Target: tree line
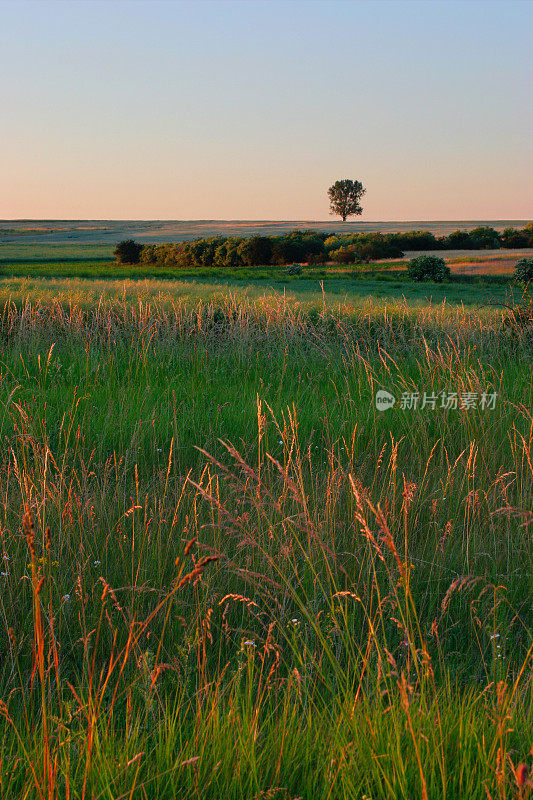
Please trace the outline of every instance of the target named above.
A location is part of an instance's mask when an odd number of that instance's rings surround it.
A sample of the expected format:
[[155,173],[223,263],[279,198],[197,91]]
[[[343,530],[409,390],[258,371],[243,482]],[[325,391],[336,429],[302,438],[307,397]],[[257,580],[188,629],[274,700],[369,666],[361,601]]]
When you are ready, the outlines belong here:
[[264,265],[285,265],[297,263],[321,264],[330,261],[337,263],[357,263],[390,258],[401,258],[406,251],[446,250],[455,249],[467,250],[533,248],[533,223],[529,223],[522,229],[507,228],[501,233],[489,226],[481,226],[469,231],[457,230],[446,236],[438,236],[428,231],[410,231],[398,233],[345,233],[331,234],[314,231],[298,230],[279,236],[253,236],[249,237],[223,236],[206,237],[184,242],[142,245],[130,239],[119,242],[114,251],[115,256],[120,263],[172,268],[211,267],[220,268],[233,268]]

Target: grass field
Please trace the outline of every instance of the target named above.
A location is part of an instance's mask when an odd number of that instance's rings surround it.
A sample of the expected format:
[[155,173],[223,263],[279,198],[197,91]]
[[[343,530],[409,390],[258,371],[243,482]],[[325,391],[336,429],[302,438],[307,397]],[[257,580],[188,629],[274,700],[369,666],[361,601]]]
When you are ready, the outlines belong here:
[[35,248],[17,245],[5,261],[0,257],[1,292],[20,294],[33,288],[51,297],[59,296],[68,300],[70,291],[83,298],[122,291],[122,280],[141,287],[142,294],[152,298],[161,291],[187,295],[191,293],[208,298],[212,287],[221,292],[254,295],[273,289],[279,293],[288,292],[310,302],[322,297],[321,282],[328,297],[399,299],[460,303],[482,305],[506,302],[512,297],[519,298],[521,293],[512,283],[507,264],[507,271],[488,266],[486,260],[454,263],[451,256],[452,277],[446,284],[415,284],[407,279],[406,261],[378,262],[368,265],[304,265],[300,276],[289,276],[285,267],[267,266],[220,270],[215,268],[177,269],[156,268],[149,266],[120,265],[103,256],[87,258],[87,250],[73,246],[55,245],[55,257],[40,246]]
[[[531,795],[521,764],[532,764],[533,696],[532,688],[533,346],[531,326],[515,325],[507,309],[490,303],[509,294],[508,282],[458,282],[440,286],[339,275],[321,284],[309,273],[295,280],[195,277],[179,281],[9,277],[0,280],[0,440],[0,546],[4,563],[0,580],[0,798],[277,798],[281,800],[425,798],[523,800]],[[382,388],[396,397],[394,408],[378,412],[374,396]],[[414,392],[421,397],[417,408],[401,407]],[[458,407],[441,407],[456,392]]]
[[69,263],[73,264],[80,262],[92,263],[102,261],[113,261],[113,245],[96,243],[53,243],[17,242],[15,243],[0,243],[0,264],[9,265],[26,265],[30,266],[39,265]]
[[[166,268],[146,265],[140,266],[117,264],[113,257],[113,244],[94,243],[89,241],[61,242],[25,241],[23,237],[15,242],[0,242],[0,275],[8,277],[28,277],[116,279],[140,278],[177,279],[202,277],[217,282],[231,280],[247,283],[265,280],[287,282],[286,268],[269,266],[229,269],[204,268],[200,269]],[[424,253],[443,257],[450,267],[454,281],[473,280],[483,285],[489,282],[491,286],[508,284],[518,258],[533,256],[533,250],[518,250],[462,251],[458,250],[442,251],[428,251]],[[405,272],[409,259],[422,254],[418,252],[406,252],[404,258],[377,262],[367,265],[350,265],[328,264],[320,266],[304,265],[301,280],[311,279],[348,278],[377,277],[381,280],[406,280]],[[477,297],[486,296],[486,291],[482,291]],[[376,287],[370,287],[370,293],[376,292]],[[454,300],[454,290],[450,289]],[[497,296],[501,300],[501,290]],[[459,297],[460,291],[455,293]]]

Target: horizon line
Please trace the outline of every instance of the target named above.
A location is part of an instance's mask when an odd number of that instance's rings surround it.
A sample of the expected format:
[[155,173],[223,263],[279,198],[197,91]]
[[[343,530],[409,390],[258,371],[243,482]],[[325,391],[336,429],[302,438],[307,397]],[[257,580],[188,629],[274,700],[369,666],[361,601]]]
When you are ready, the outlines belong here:
[[144,218],[78,217],[74,218],[64,217],[19,217],[15,218],[0,218],[0,224],[9,222],[13,223],[36,222],[174,222],[185,223],[196,222],[200,223],[217,222],[229,223],[233,222],[256,223],[260,222],[269,223],[284,223],[291,222],[329,224],[355,224],[422,222],[426,223],[441,222],[530,222],[529,218],[519,218],[503,217],[487,219],[473,218],[439,218],[423,219],[419,218],[356,220],[350,220],[294,219],[282,218],[277,219],[259,218],[253,219],[233,218]]

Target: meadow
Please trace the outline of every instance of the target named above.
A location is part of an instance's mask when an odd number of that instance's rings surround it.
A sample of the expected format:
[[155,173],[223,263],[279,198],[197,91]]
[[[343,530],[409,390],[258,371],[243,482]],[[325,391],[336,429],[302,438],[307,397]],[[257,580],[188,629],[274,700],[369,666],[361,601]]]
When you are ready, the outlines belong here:
[[[0,587],[0,798],[213,798],[301,800],[423,798],[524,800],[533,794],[526,770],[533,762],[532,612],[533,434],[533,343],[531,326],[516,324],[508,282],[494,280],[418,285],[396,276],[356,279],[347,271],[320,283],[315,272],[277,280],[199,275],[183,279],[109,280],[11,275],[0,280],[0,545],[3,564]],[[386,412],[376,409],[376,391],[388,390],[397,400]]]

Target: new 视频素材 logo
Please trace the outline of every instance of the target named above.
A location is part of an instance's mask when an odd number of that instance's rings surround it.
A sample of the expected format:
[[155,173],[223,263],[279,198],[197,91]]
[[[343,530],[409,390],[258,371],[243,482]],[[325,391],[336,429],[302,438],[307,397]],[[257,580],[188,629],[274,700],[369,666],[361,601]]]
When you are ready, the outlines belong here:
[[[484,410],[495,410],[498,392],[471,392],[443,391],[439,393],[414,391],[412,392],[402,392],[398,405],[401,410],[435,410],[439,408],[445,410],[459,410],[463,411],[477,409]],[[376,410],[385,411],[393,407],[396,402],[395,396],[386,390],[381,389],[376,392],[375,399]]]
[[393,407],[396,401],[395,396],[385,390],[378,390],[375,396],[375,405],[378,410],[383,411]]

